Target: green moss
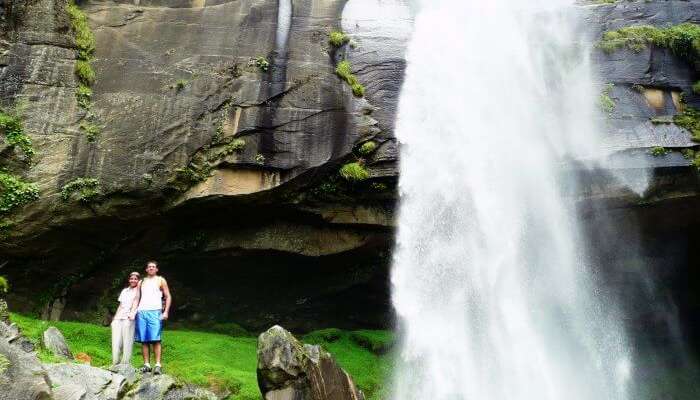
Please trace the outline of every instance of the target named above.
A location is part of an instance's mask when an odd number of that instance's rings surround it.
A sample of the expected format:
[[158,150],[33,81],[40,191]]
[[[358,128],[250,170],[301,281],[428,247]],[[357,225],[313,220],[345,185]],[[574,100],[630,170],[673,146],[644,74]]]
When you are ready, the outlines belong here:
[[692,136],[692,140],[696,141],[700,141],[700,111],[692,107],[685,106],[684,111],[674,116],[673,120],[675,124],[686,129],[690,132]]
[[341,31],[331,31],[329,35],[329,43],[334,47],[340,47],[344,44],[348,42],[349,42],[350,39],[348,35],[347,35]]
[[366,156],[372,153],[376,150],[377,146],[376,142],[372,141],[368,141],[364,143],[363,143],[358,150],[359,154]]
[[613,112],[616,106],[614,100],[610,96],[611,91],[614,86],[613,84],[607,84],[599,96],[598,103],[599,107],[604,111],[609,114]]
[[91,122],[87,121],[82,121],[80,125],[80,129],[84,132],[87,138],[88,142],[94,142],[99,136],[101,132],[101,128],[97,125]]
[[369,173],[363,165],[359,162],[353,162],[343,165],[339,172],[341,176],[345,179],[349,181],[361,181],[365,180],[369,178]]
[[76,90],[76,99],[79,106],[88,111],[91,107],[92,91],[90,87],[86,85],[81,83]]
[[649,154],[656,157],[664,156],[672,151],[660,146],[656,146],[658,147],[654,147],[649,150]]
[[2,375],[8,370],[11,365],[11,364],[8,358],[1,354],[0,355],[0,375]]
[[255,65],[263,72],[267,72],[269,69],[269,65],[270,67],[269,61],[263,56],[259,56],[254,59]]
[[182,190],[185,190],[195,184],[206,180],[211,175],[211,167],[207,164],[201,167],[192,163],[183,168],[179,168],[175,170],[175,177],[169,182]]
[[659,28],[648,25],[629,26],[616,30],[605,32],[602,38],[598,44],[598,47],[607,52],[611,52],[621,48],[627,48],[633,51],[638,52],[651,45],[670,49],[673,54],[686,60],[694,63],[699,60],[700,54],[700,25],[692,23],[685,23],[666,28]]
[[363,85],[359,83],[356,76],[352,73],[352,69],[350,64],[347,60],[343,60],[338,63],[335,71],[338,76],[351,86],[354,95],[358,97],[364,96],[365,89]]
[[6,215],[15,210],[39,198],[39,192],[36,184],[29,183],[24,181],[18,177],[0,169],[0,215]]
[[0,111],[0,132],[2,132],[8,145],[19,148],[27,159],[31,160],[35,153],[33,149],[31,138],[24,133],[23,127],[20,116],[15,113],[11,114]]
[[73,198],[74,198],[83,203],[89,203],[98,200],[102,195],[99,182],[97,179],[93,178],[81,177],[83,178],[77,178],[63,186],[61,190],[61,197],[65,202]]

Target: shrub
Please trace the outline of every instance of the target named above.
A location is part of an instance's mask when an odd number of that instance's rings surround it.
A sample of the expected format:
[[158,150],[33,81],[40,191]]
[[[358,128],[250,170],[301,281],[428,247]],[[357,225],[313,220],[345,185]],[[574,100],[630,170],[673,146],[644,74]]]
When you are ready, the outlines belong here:
[[266,159],[265,158],[263,154],[256,154],[255,159],[255,161],[256,163],[261,165],[264,164]]
[[361,145],[358,151],[360,155],[365,155],[365,156],[370,154],[376,150],[377,146],[376,142],[372,141],[367,141]]
[[3,133],[8,145],[15,146],[21,150],[26,158],[30,159],[35,155],[33,148],[31,138],[24,133],[23,127],[20,116],[16,114],[10,114],[0,111],[0,132]]
[[348,42],[349,42],[350,38],[346,34],[341,31],[331,31],[329,35],[329,43],[334,47],[340,47],[344,44]]
[[341,176],[345,179],[349,181],[361,181],[365,180],[369,178],[369,173],[363,165],[359,162],[353,162],[343,165],[339,172]]
[[259,56],[255,58],[255,65],[263,72],[267,72],[269,68],[269,61],[263,56]]
[[61,196],[64,201],[69,201],[77,192],[77,200],[84,203],[89,203],[98,199],[102,194],[100,188],[99,181],[94,178],[89,178],[83,177],[81,178],[77,178],[63,186],[61,190]]
[[76,99],[79,106],[86,110],[90,110],[91,106],[92,91],[90,87],[86,85],[81,83],[76,90]]
[[72,1],[71,1],[67,8],[68,13],[71,21],[71,25],[75,34],[75,38],[78,49],[78,57],[81,59],[86,60],[90,58],[94,52],[95,48],[95,40],[94,35],[89,26],[87,17],[83,11]]
[[101,133],[101,128],[97,125],[91,122],[87,121],[81,121],[80,128],[86,135],[88,142],[94,142]]
[[39,198],[39,193],[37,185],[23,181],[22,179],[5,171],[0,170],[0,215],[4,214],[8,214],[15,209],[23,206]]

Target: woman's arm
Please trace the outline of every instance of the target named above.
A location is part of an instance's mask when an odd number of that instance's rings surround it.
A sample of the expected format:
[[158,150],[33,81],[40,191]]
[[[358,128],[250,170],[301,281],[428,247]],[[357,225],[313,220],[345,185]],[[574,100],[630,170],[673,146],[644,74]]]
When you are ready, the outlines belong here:
[[135,317],[137,308],[140,301],[141,287],[141,281],[139,281],[139,282],[136,289],[136,293],[132,302],[128,317],[132,321]]
[[169,316],[169,311],[171,304],[171,296],[168,285],[166,280],[162,278],[161,283],[161,289],[165,298],[165,308],[161,317],[163,320],[167,320]]

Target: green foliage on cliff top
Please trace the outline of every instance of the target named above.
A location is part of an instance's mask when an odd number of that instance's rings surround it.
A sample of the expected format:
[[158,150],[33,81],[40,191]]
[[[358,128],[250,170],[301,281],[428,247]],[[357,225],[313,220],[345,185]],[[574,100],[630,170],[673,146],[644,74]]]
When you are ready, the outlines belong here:
[[89,203],[98,199],[102,195],[99,182],[96,178],[82,177],[73,180],[64,185],[61,190],[61,198],[65,201],[67,201],[74,197],[81,202],[85,203]]
[[[207,387],[220,394],[228,390],[234,393],[227,398],[233,400],[260,400],[260,393],[257,385],[256,368],[256,347],[257,341],[255,337],[235,337],[228,335],[191,331],[165,329],[164,335],[163,370],[182,382],[192,383]],[[385,387],[384,383],[390,372],[392,363],[389,355],[377,356],[356,343],[351,337],[354,332],[338,331],[341,338],[332,343],[327,343],[322,339],[316,342],[331,352],[336,359],[353,377],[356,383],[365,393],[368,399],[380,399]],[[55,326],[62,331],[71,350],[75,353],[84,352],[92,358],[92,365],[106,367],[111,363],[110,328],[86,323],[68,322],[48,322],[12,313],[12,321],[18,324],[26,336],[36,343],[45,329],[51,326]],[[141,366],[142,360],[135,347],[131,365]],[[391,334],[381,331],[357,331],[364,335],[386,336]],[[313,333],[303,338],[315,337]]]
[[329,42],[332,46],[336,47],[340,47],[344,44],[348,42],[349,42],[350,39],[348,35],[341,31],[331,31],[329,35]]
[[363,165],[358,162],[352,162],[342,166],[339,172],[341,176],[345,179],[349,181],[361,181],[365,180],[369,178],[369,173]]
[[666,28],[660,28],[648,25],[639,25],[626,27],[616,30],[605,32],[597,46],[608,53],[624,47],[636,52],[639,52],[649,45],[653,45],[670,49],[675,55],[685,59],[690,62],[697,62],[700,58],[700,25],[692,23],[685,23]]
[[686,129],[691,132],[692,140],[700,142],[700,111],[694,108],[689,106],[685,106],[684,111],[676,115],[675,115],[673,120],[675,124]]
[[24,154],[27,159],[31,159],[34,155],[31,138],[24,133],[23,127],[20,116],[15,113],[7,113],[0,110],[0,130],[4,135],[5,139],[10,146],[14,146],[20,149]]
[[26,182],[4,170],[0,170],[0,215],[6,215],[15,209],[23,206],[39,198],[38,187],[34,184]]
[[352,72],[351,64],[347,60],[343,60],[338,63],[335,70],[336,74],[348,83],[351,87],[354,95],[358,97],[364,96],[365,89],[363,85],[359,83],[356,76]]

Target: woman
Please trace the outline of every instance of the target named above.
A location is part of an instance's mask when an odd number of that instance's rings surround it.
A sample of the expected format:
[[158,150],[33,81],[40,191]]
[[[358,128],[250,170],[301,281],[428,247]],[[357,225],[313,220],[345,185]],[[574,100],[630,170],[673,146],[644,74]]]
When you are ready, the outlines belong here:
[[130,272],[128,279],[127,287],[122,290],[118,298],[119,306],[111,323],[112,339],[112,360],[113,366],[120,364],[130,364],[134,339],[135,322],[131,316],[133,303],[137,293],[140,276],[139,272]]

